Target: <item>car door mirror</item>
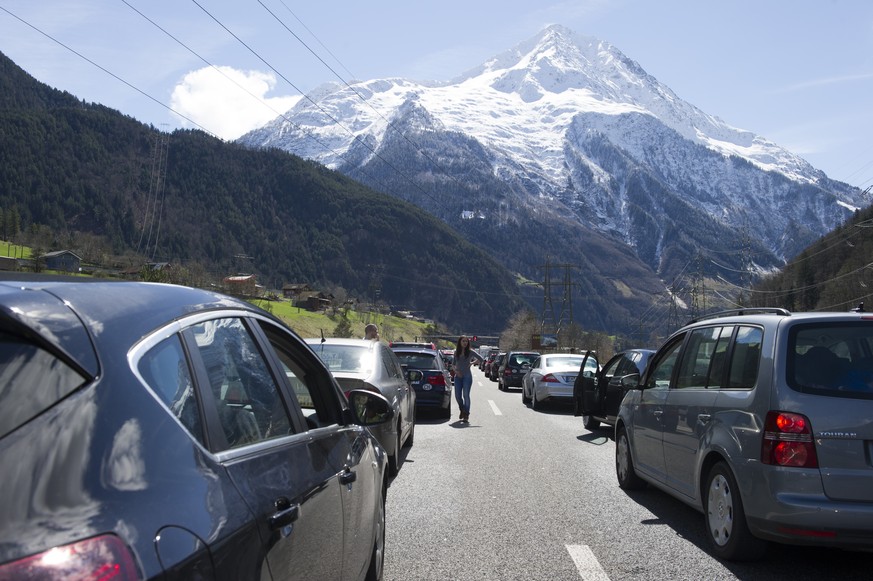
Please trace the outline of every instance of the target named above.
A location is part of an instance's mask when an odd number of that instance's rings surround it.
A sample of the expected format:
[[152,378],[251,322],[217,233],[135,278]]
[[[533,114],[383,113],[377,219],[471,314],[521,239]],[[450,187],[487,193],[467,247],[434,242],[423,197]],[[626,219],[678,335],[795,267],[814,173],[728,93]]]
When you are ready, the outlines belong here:
[[370,391],[356,389],[349,392],[348,399],[353,417],[353,423],[367,427],[374,426],[385,423],[393,418],[394,412],[392,406],[384,396]]
[[620,381],[621,385],[625,390],[638,389],[642,389],[642,386],[640,384],[640,373],[634,373],[622,377]]

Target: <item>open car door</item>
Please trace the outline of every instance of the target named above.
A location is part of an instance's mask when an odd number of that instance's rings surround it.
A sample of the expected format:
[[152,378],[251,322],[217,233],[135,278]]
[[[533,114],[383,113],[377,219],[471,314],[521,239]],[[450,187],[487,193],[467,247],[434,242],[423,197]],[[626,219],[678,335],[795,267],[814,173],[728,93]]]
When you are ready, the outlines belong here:
[[598,394],[597,383],[600,370],[595,351],[586,351],[578,374],[574,383],[574,388],[575,416],[590,415],[596,415],[600,413],[601,403],[601,399]]

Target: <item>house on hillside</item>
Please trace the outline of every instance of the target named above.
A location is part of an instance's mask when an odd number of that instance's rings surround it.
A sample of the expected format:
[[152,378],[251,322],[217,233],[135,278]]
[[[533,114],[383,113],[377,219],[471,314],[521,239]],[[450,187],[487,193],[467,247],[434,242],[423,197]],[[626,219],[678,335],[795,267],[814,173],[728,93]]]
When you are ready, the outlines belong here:
[[283,297],[293,300],[299,298],[304,293],[311,293],[313,290],[308,283],[287,283],[282,288],[282,293]]
[[40,256],[46,270],[54,270],[66,272],[79,272],[82,258],[68,250],[63,250],[46,253]]
[[17,259],[12,257],[0,257],[0,270],[5,271],[17,271],[19,268],[19,264]]
[[328,309],[332,304],[334,298],[333,295],[317,292],[319,293],[313,293],[306,297],[300,297],[295,304],[308,310],[314,312],[322,311]]
[[264,290],[263,286],[258,284],[256,280],[256,275],[251,274],[247,275],[237,275],[225,277],[222,282],[223,282],[224,291],[230,294],[240,296],[261,296]]

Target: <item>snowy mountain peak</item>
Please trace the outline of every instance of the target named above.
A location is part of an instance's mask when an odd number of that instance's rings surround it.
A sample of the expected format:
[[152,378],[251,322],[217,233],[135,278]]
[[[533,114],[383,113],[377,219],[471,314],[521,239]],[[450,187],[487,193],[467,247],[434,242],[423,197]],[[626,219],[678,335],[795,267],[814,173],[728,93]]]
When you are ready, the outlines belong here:
[[[653,269],[658,269],[679,231],[694,229],[687,216],[693,216],[702,231],[681,237],[708,244],[707,236],[724,228],[724,236],[748,227],[778,260],[790,256],[808,239],[820,236],[844,220],[849,208],[867,205],[870,197],[843,184],[834,184],[802,158],[751,132],[734,127],[688,103],[609,43],[554,25],[448,83],[425,84],[403,79],[372,80],[349,86],[325,87],[281,117],[240,139],[245,145],[279,147],[352,175],[378,188],[385,180],[404,181],[389,173],[381,180],[367,180],[390,155],[398,156],[393,167],[406,167],[413,159],[425,164],[416,169],[426,185],[459,181],[449,167],[477,168],[476,180],[486,175],[502,184],[490,190],[481,182],[475,186],[507,197],[478,201],[477,210],[494,203],[502,226],[513,222],[505,216],[543,212],[543,205],[559,206],[559,215],[628,242]],[[435,191],[430,200],[454,195]],[[674,224],[677,213],[686,217]],[[424,142],[430,150],[421,156]],[[403,183],[400,189],[417,190]],[[785,232],[797,233],[791,240]]]

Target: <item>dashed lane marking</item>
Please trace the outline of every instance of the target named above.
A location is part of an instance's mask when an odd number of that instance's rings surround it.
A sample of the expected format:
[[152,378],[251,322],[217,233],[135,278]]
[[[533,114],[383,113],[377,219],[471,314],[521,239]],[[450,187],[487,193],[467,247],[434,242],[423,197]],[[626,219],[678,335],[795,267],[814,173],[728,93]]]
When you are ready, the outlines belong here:
[[565,545],[576,566],[581,578],[585,581],[609,581],[609,578],[601,566],[588,545]]
[[488,400],[488,402],[494,414],[498,416],[503,415],[493,400]]

